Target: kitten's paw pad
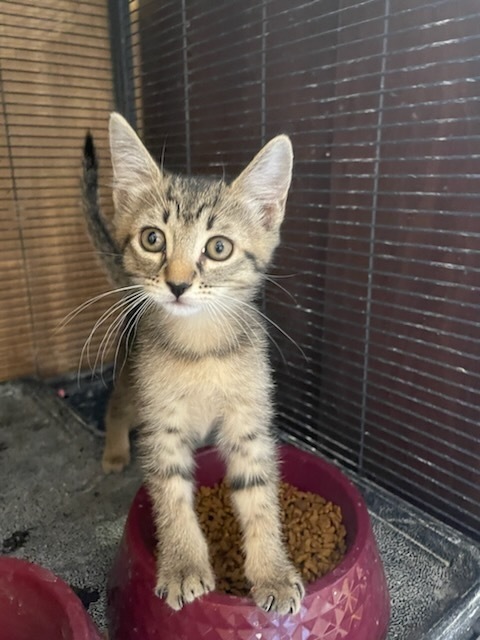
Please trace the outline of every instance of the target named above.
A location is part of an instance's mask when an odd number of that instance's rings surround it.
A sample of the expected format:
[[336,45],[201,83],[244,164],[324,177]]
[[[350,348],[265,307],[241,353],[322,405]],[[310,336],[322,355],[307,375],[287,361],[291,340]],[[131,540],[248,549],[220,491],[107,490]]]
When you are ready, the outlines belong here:
[[129,451],[125,453],[104,453],[102,460],[102,467],[105,474],[120,473],[129,465],[130,461],[130,456]]
[[298,575],[295,574],[281,581],[261,583],[254,586],[251,591],[254,600],[258,606],[268,612],[277,612],[281,614],[294,614],[299,612],[302,600],[305,594],[305,590],[301,580]]
[[191,602],[195,599],[213,590],[215,585],[213,573],[210,568],[202,570],[193,568],[190,568],[168,578],[160,573],[155,591],[156,596],[163,598],[170,607],[175,610],[181,609],[184,604]]

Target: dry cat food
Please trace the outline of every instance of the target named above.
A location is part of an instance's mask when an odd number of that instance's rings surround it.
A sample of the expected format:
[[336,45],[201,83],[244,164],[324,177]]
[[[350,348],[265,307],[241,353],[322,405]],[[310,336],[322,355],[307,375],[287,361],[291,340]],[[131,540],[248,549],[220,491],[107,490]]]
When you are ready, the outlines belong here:
[[[346,549],[345,537],[346,533],[340,508],[316,494],[301,491],[287,483],[280,483],[281,518],[289,555],[306,583],[312,582],[335,568],[343,557]],[[250,589],[243,570],[244,559],[242,554],[241,533],[231,504],[228,486],[223,482],[212,487],[199,487],[196,497],[196,509],[202,529],[208,541],[217,589],[233,595],[246,595]]]

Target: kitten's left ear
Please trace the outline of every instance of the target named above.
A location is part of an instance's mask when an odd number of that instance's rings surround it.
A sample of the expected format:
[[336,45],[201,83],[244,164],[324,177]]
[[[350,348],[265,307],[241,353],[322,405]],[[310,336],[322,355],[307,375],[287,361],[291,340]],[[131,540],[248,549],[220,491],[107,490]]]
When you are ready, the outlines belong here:
[[286,135],[279,135],[266,144],[236,180],[232,183],[232,188],[253,204],[260,208],[263,222],[267,229],[272,229],[279,226],[283,219],[286,200],[291,181],[293,158],[293,152],[290,140]]

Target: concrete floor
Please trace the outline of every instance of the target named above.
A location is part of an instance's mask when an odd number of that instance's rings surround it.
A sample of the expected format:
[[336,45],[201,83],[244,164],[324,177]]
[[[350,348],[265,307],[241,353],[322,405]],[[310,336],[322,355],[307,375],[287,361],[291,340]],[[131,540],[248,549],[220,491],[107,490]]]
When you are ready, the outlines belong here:
[[[0,384],[0,541],[2,553],[28,559],[45,566],[64,579],[78,594],[100,629],[105,627],[105,588],[106,576],[119,541],[130,502],[141,482],[139,470],[134,464],[121,476],[104,476],[99,466],[103,438],[90,421],[85,420],[47,386],[35,381]],[[458,533],[423,514],[372,484],[354,476],[354,480],[365,496],[386,570],[392,601],[392,617],[388,640],[465,640],[472,637],[473,627],[480,614],[480,550]]]
[[102,630],[105,623],[105,584],[106,576],[121,535],[129,505],[141,482],[139,471],[134,465],[120,476],[103,476],[99,463],[103,440],[87,428],[70,408],[37,384],[5,384],[0,387],[0,502],[0,542],[3,552],[41,564],[63,578],[78,594],[94,620]]

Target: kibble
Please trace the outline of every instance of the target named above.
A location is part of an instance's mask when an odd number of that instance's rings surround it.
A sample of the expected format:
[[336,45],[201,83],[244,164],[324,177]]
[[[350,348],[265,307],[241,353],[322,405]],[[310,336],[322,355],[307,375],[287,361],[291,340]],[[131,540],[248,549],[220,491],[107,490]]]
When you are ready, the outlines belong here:
[[[334,569],[344,556],[346,549],[346,530],[342,522],[342,516],[340,507],[329,502],[317,494],[301,491],[287,483],[281,483],[279,488],[281,519],[288,552],[292,561],[301,574],[305,583],[310,583]],[[229,594],[241,596],[247,595],[250,587],[244,573],[244,561],[241,532],[232,507],[228,486],[223,482],[212,487],[199,487],[196,496],[196,509],[201,527],[208,541],[213,569],[216,576],[216,585],[218,590]]]

